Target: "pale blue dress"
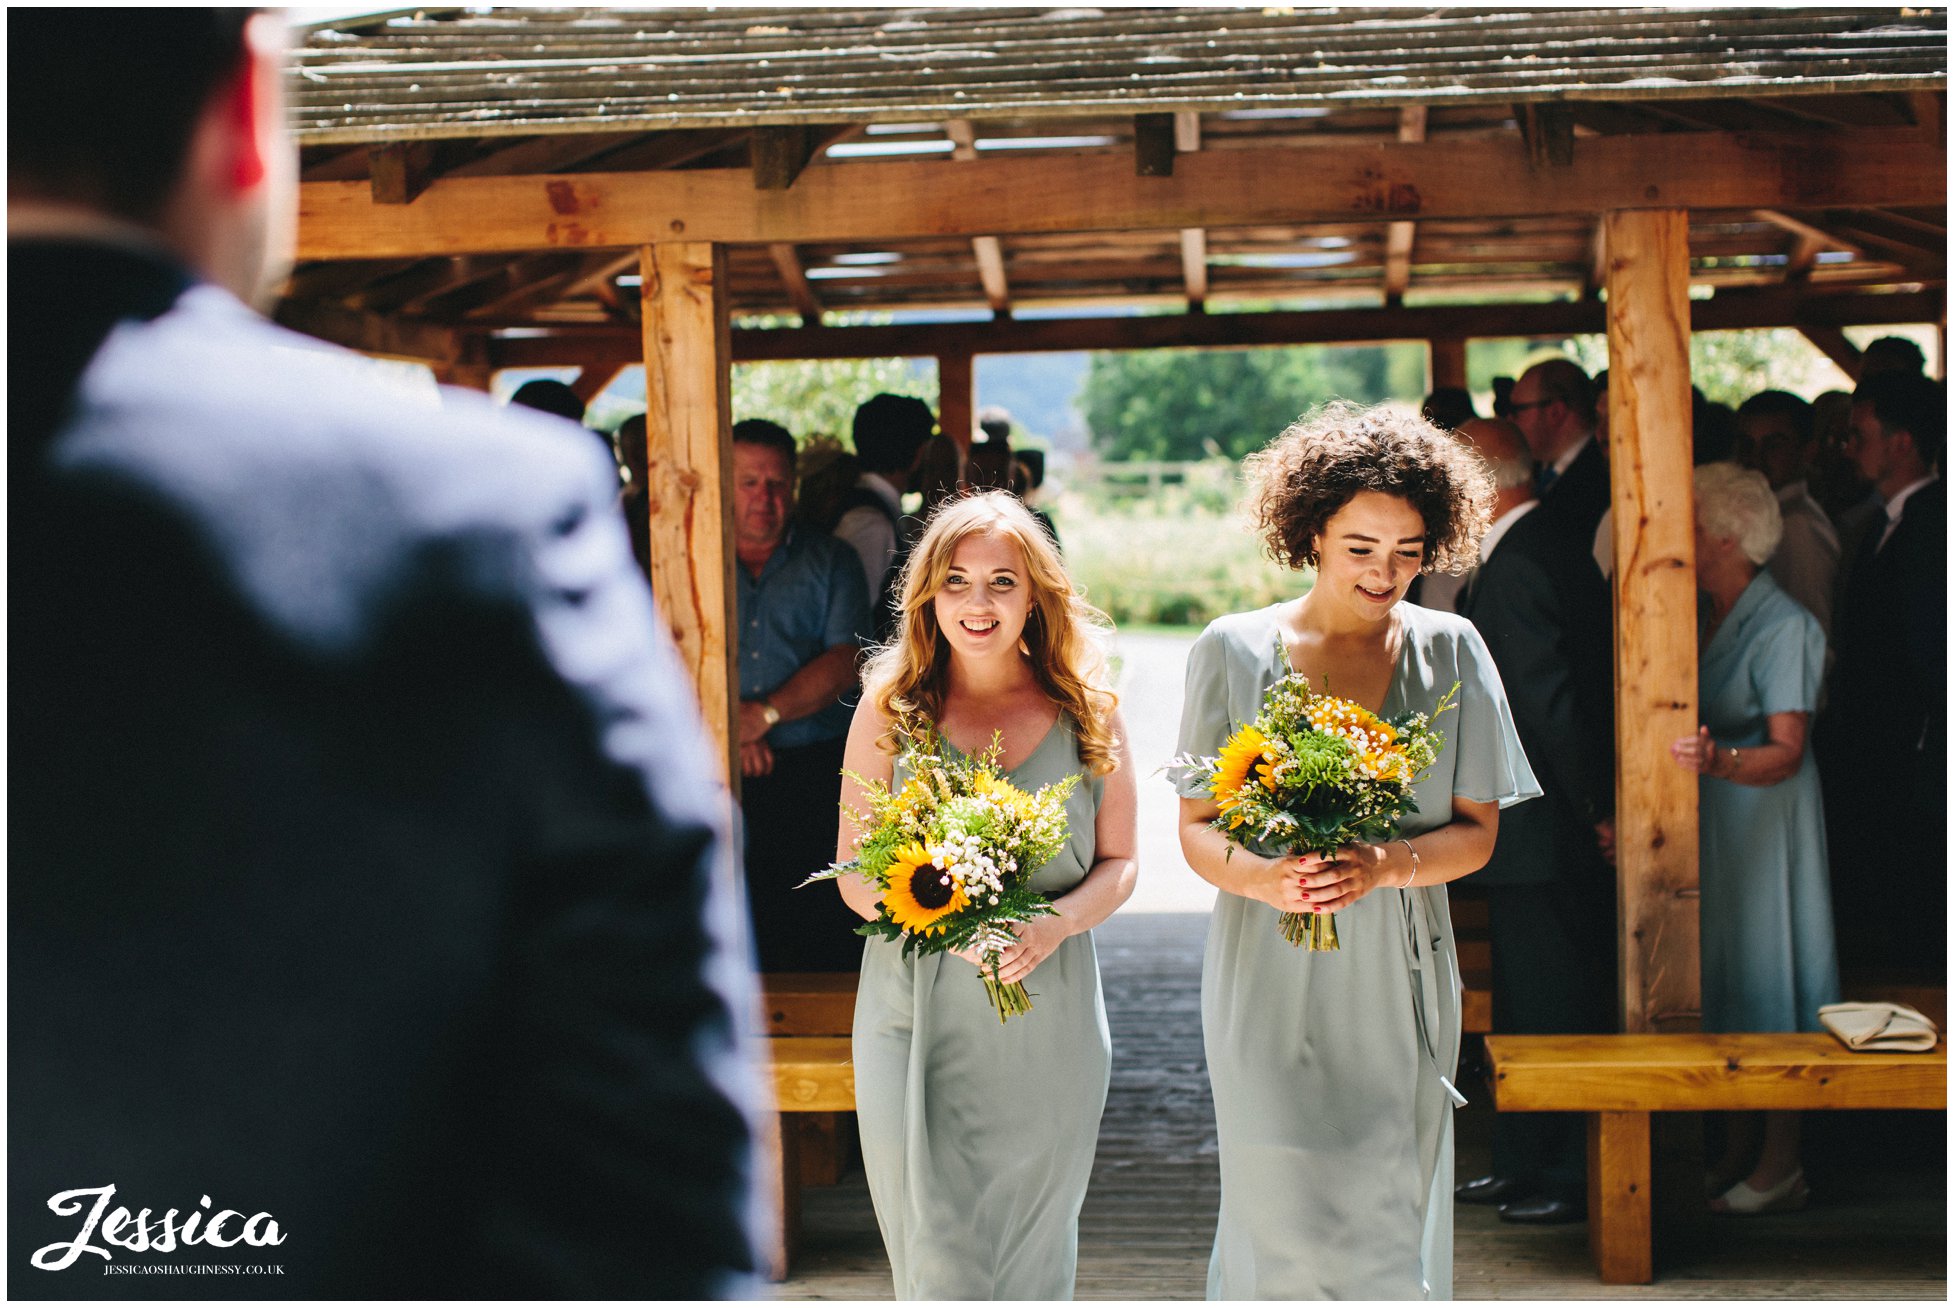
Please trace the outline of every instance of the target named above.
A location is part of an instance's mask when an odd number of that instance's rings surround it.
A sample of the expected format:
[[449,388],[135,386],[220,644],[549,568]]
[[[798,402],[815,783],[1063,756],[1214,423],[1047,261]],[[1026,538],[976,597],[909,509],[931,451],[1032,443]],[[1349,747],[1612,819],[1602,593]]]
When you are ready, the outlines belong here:
[[[1034,1008],[1001,1024],[975,967],[947,954],[902,959],[900,944],[870,938],[864,950],[853,1031],[857,1105],[865,1170],[899,1300],[1064,1300],[1074,1296],[1078,1225],[1109,1085],[1110,1037],[1094,941],[1089,932],[1067,938],[1026,980]],[[1084,777],[1067,800],[1067,846],[1032,876],[1033,887],[1052,898],[1077,886],[1093,865],[1104,778]],[[1044,740],[1007,778],[1028,791],[1083,771],[1070,718],[1062,714]],[[898,761],[895,785],[908,778]]]
[[[1340,952],[1310,952],[1281,937],[1276,908],[1222,891],[1210,926],[1202,988],[1204,1038],[1220,1137],[1221,1202],[1208,1283],[1209,1299],[1448,1299],[1451,1293],[1454,1076],[1460,1040],[1460,983],[1445,888],[1375,891],[1337,915]],[[1518,739],[1497,670],[1475,627],[1456,616],[1400,603],[1405,641],[1381,711],[1431,710],[1457,681],[1459,708],[1436,720],[1446,740],[1436,764],[1414,790],[1420,809],[1402,824],[1408,837],[1449,823],[1453,795],[1505,807],[1540,793]],[[1265,690],[1287,672],[1275,607],[1220,618],[1206,629],[1190,652],[1180,750],[1214,756],[1229,733],[1258,713]],[[1207,797],[1197,780],[1183,775],[1176,782],[1183,797]]]
[[[1704,1030],[1712,1032],[1820,1031],[1817,1008],[1840,998],[1820,782],[1812,752],[1808,747],[1796,773],[1773,786],[1747,786],[1707,776],[1700,781],[1700,931]],[[1702,652],[1699,671],[1700,718],[1719,745],[1743,748],[1767,743],[1767,715],[1780,712],[1815,712],[1827,646],[1818,620],[1784,592],[1768,571],[1758,572]]]

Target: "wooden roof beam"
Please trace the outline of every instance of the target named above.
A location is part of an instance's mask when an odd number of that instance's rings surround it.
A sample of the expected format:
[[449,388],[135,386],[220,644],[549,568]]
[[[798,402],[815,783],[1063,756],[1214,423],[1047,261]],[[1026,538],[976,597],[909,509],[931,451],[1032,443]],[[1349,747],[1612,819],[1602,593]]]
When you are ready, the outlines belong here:
[[1858,379],[1862,352],[1835,326],[1809,325],[1799,325],[1798,330],[1811,344],[1823,353],[1854,381]]
[[978,157],[974,125],[968,120],[957,119],[948,121],[944,125],[944,133],[953,143],[952,157],[954,161],[963,162],[975,161]]
[[1606,253],[1606,223],[1598,218],[1589,241],[1588,257],[1583,288],[1583,299],[1597,300],[1606,283],[1607,268]]
[[[1406,219],[1388,224],[1385,246],[1384,295],[1387,306],[1400,303],[1409,285],[1411,273],[1411,257],[1416,231],[1416,224]],[[1425,141],[1429,111],[1424,105],[1401,108],[1397,136],[1398,141],[1408,143]],[[1567,123],[1571,141],[1571,118]]]
[[1207,233],[1203,228],[1182,229],[1180,236],[1183,275],[1189,312],[1205,313],[1205,303],[1209,293],[1209,282],[1207,260]]
[[784,191],[789,189],[815,155],[815,140],[812,129],[806,124],[781,125],[754,128],[750,142],[751,164],[756,188],[763,191]]
[[973,239],[972,246],[986,298],[994,315],[999,318],[1008,318],[1010,314],[1010,294],[1000,239],[993,236],[981,236]]
[[1143,177],[1169,177],[1173,175],[1177,141],[1176,116],[1171,113],[1142,113],[1134,116],[1133,124],[1136,175]]
[[1553,103],[1527,103],[1519,106],[1516,116],[1520,134],[1526,146],[1530,166],[1537,170],[1568,166],[1573,162],[1574,142],[1574,118],[1567,106]]
[[281,325],[314,337],[369,354],[443,364],[453,363],[463,357],[462,335],[447,327],[395,317],[387,317],[329,305],[286,302],[278,306],[274,316]]
[[1325,143],[1304,154],[1284,149],[1207,150],[1181,159],[1172,178],[1139,178],[1117,153],[989,159],[946,169],[939,160],[825,165],[802,176],[789,204],[772,192],[756,192],[745,168],[438,180],[411,206],[382,206],[358,183],[302,183],[299,258],[374,258],[623,246],[679,239],[752,244],[1018,234],[1418,219],[1510,218],[1657,205],[1697,209],[1817,209],[1850,195],[1857,203],[1900,208],[1945,204],[1946,158],[1920,149],[1917,128],[1840,130],[1819,137],[1762,133],[1698,133],[1685,151],[1664,135],[1586,139],[1572,164],[1535,171],[1521,141],[1494,137],[1469,141]]
[[[1605,327],[1604,305],[1597,301],[1562,300],[1553,302],[1234,314],[1019,320],[1005,322],[734,330],[732,352],[737,360],[834,359],[1189,347],[1230,348],[1403,340],[1484,339],[1593,333]],[[1774,287],[1725,293],[1690,303],[1693,331],[1728,330],[1805,325],[1830,327],[1937,321],[1941,302],[1939,291],[1895,293],[1818,293],[1802,288]],[[641,344],[629,329],[594,326],[493,341],[496,367],[542,366],[561,361],[568,350],[583,358],[601,342],[627,360]]]
[[818,326],[822,323],[824,308],[808,281],[798,249],[791,242],[769,243],[768,251],[804,327]]
[[[1202,228],[1183,228],[1180,233],[1182,271],[1189,313],[1204,313],[1209,292],[1208,251],[1207,232]],[[1180,111],[1173,114],[1175,147],[1179,153],[1196,153],[1202,148],[1201,114],[1196,111]]]
[[438,174],[441,149],[439,142],[388,142],[371,147],[368,154],[369,182],[373,203],[380,205],[407,205],[420,195]]

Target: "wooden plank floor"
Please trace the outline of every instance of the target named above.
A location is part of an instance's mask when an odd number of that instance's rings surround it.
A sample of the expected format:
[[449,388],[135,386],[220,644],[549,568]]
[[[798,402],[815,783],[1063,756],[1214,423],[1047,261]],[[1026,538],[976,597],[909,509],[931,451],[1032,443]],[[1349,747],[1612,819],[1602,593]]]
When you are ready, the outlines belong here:
[[[1490,1209],[1458,1208],[1455,1294],[1460,1299],[1946,1299],[1946,1202],[1943,1139],[1932,1122],[1910,1114],[1853,1115],[1809,1124],[1808,1170],[1817,1200],[1808,1212],[1751,1220],[1702,1221],[1685,1247],[1659,1250],[1657,1283],[1648,1287],[1601,1286],[1592,1272],[1583,1225],[1533,1229],[1502,1225]],[[1115,1048],[1113,1078],[1091,1186],[1081,1218],[1078,1298],[1094,1300],[1181,1300],[1202,1298],[1219,1192],[1214,1127],[1200,1038],[1198,994],[1206,915],[1126,913],[1097,932]],[[797,1300],[884,1300],[893,1292],[865,1184],[858,1167],[839,1185],[805,1192],[804,1251],[776,1297]],[[1468,1089],[1475,1102],[1459,1114],[1459,1175],[1476,1175],[1486,1167],[1492,1114],[1485,1095]],[[1851,1133],[1868,1132],[1873,1155],[1908,1148],[1935,1162],[1885,1168],[1850,1149]]]

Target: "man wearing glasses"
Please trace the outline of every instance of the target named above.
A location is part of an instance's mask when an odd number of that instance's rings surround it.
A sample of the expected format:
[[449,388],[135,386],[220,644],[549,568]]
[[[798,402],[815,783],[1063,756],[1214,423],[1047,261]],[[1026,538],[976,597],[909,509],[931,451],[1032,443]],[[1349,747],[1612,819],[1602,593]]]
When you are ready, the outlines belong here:
[[1530,367],[1514,386],[1510,402],[1511,418],[1520,429],[1537,466],[1537,486],[1541,499],[1540,513],[1551,515],[1561,527],[1583,541],[1592,539],[1610,497],[1608,467],[1604,452],[1595,438],[1595,391],[1592,381],[1576,364],[1564,358],[1552,358]]

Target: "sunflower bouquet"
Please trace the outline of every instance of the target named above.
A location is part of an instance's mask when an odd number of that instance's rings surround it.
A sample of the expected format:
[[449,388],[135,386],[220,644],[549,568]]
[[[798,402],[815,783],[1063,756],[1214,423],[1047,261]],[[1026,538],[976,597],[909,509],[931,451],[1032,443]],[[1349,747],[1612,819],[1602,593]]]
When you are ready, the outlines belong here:
[[[1303,674],[1291,671],[1266,692],[1260,713],[1226,740],[1217,758],[1180,756],[1170,764],[1206,782],[1221,812],[1210,825],[1226,834],[1233,846],[1253,842],[1265,849],[1327,854],[1354,842],[1377,843],[1395,838],[1402,817],[1417,810],[1412,785],[1435,761],[1445,742],[1431,721],[1455,705],[1456,683],[1430,714],[1406,711],[1386,721],[1354,702],[1313,691]],[[1339,949],[1334,914],[1285,913],[1279,923],[1288,942],[1314,951]]]
[[975,950],[984,961],[983,981],[1000,1021],[1031,1010],[1030,996],[1021,983],[1002,984],[997,974],[1002,952],[1017,939],[1010,926],[1057,913],[1044,896],[1030,887],[1032,874],[1060,852],[1068,836],[1065,804],[1079,777],[1075,774],[1030,793],[1005,780],[999,767],[1002,739],[995,734],[989,749],[973,757],[947,750],[934,731],[899,732],[899,756],[909,778],[898,788],[849,773],[867,792],[866,811],[842,806],[857,830],[856,857],[815,874],[802,884],[860,874],[881,889],[880,916],[857,929],[860,935],[903,942],[903,956]]

